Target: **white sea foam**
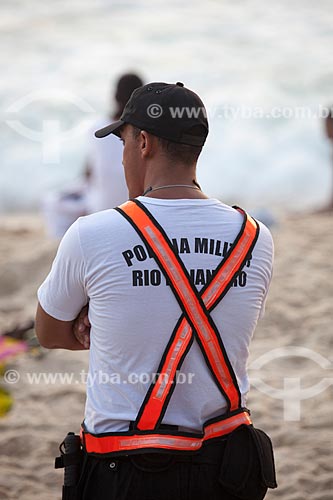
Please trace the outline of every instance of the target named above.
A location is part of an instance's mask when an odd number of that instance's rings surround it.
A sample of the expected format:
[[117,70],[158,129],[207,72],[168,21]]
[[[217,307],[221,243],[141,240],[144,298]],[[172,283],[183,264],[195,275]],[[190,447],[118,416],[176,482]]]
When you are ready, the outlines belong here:
[[109,106],[110,86],[121,72],[131,69],[140,71],[146,80],[181,81],[198,92],[212,112],[209,139],[200,163],[199,179],[209,193],[246,207],[307,208],[324,203],[330,197],[332,172],[329,146],[324,138],[322,121],[319,117],[307,118],[240,118],[222,117],[216,110],[221,108],[262,109],[269,114],[273,108],[304,106],[316,111],[319,105],[326,106],[333,103],[333,51],[333,8],[330,0],[318,0],[315,4],[310,0],[280,1],[278,5],[259,0],[243,2],[232,0],[153,1],[74,0],[68,1],[2,0],[0,22],[2,49],[0,59],[1,136],[0,211],[37,207],[45,190],[63,187],[79,174],[84,160],[86,137],[83,132],[63,137],[63,132],[93,120]]

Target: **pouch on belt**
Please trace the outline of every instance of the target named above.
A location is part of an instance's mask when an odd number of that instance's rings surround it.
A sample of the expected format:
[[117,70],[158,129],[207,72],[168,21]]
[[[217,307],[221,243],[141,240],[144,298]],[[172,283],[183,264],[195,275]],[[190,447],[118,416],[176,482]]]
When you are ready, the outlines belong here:
[[265,432],[250,425],[241,425],[228,436],[226,447],[221,466],[219,476],[219,482],[226,490],[243,500],[262,500],[265,496],[268,488],[277,488],[273,450],[271,441],[269,437]]

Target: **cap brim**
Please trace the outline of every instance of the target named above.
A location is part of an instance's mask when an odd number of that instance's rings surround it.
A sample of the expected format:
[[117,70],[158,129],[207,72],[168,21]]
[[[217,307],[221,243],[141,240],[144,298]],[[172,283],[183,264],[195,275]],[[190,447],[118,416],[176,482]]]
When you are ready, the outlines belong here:
[[120,137],[120,133],[119,132],[120,128],[124,125],[125,121],[119,120],[118,121],[111,124],[103,128],[96,131],[95,133],[95,137],[100,138],[106,137],[112,133]]

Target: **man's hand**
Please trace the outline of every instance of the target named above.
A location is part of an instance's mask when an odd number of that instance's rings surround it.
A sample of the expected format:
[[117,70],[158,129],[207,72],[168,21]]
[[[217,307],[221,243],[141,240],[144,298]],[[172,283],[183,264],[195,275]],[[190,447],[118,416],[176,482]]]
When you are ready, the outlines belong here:
[[88,314],[88,305],[83,307],[78,316],[75,320],[73,326],[73,332],[77,340],[83,345],[85,349],[90,349],[90,331],[91,325],[89,321]]

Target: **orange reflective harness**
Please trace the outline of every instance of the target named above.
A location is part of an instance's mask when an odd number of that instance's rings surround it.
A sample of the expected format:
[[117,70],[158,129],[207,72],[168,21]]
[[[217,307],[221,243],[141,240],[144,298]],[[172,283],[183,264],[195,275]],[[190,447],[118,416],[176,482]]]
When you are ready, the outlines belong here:
[[[199,293],[191,282],[191,278],[182,261],[178,256],[163,229],[142,203],[137,200],[132,200],[115,209],[126,218],[137,232],[161,269],[182,310],[182,314],[175,327],[164,353],[157,372],[157,376],[151,385],[142,404],[132,429],[125,432],[114,432],[98,434],[88,433],[83,423],[81,430],[82,444],[87,453],[99,455],[116,455],[158,450],[171,452],[197,451],[206,441],[228,434],[243,424],[252,425],[248,409],[241,407],[241,396],[236,377],[227,355],[220,335],[210,313],[221,300],[233,284],[235,279],[250,257],[259,233],[259,227],[256,221],[241,209],[237,208],[244,218],[240,232],[222,261],[215,270],[210,280]],[[220,391],[227,403],[227,412],[204,423],[202,433],[183,432],[159,428],[176,384],[176,376],[195,338],[197,340],[207,365]]]

